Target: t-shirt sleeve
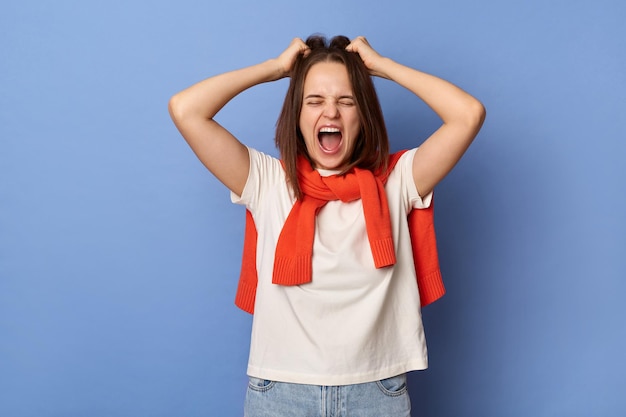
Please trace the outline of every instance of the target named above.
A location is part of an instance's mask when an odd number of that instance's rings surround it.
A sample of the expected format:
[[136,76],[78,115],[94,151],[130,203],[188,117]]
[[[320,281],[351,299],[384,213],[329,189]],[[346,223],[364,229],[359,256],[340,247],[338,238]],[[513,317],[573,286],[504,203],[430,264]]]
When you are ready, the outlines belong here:
[[245,206],[253,212],[258,205],[262,196],[267,195],[269,189],[280,183],[285,184],[285,174],[280,161],[276,158],[254,149],[248,147],[250,162],[250,170],[243,190],[241,196],[231,191],[230,196],[233,203]]
[[420,196],[413,178],[412,169],[413,160],[417,147],[404,153],[401,157],[397,164],[402,171],[402,176],[406,185],[409,199],[409,201],[414,209],[422,209],[430,207],[432,199],[433,193],[432,191],[424,196]]

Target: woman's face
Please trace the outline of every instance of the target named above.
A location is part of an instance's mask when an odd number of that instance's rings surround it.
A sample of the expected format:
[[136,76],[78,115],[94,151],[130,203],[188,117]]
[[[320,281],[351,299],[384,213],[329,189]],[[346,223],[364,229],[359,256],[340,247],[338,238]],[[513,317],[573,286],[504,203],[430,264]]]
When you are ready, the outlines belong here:
[[303,99],[299,122],[299,126],[303,136],[308,153],[314,164],[314,168],[319,168],[333,170],[340,170],[349,164],[351,155],[360,132],[360,121],[357,108],[347,70],[343,64],[334,62],[320,62],[311,67],[305,79],[303,90]]

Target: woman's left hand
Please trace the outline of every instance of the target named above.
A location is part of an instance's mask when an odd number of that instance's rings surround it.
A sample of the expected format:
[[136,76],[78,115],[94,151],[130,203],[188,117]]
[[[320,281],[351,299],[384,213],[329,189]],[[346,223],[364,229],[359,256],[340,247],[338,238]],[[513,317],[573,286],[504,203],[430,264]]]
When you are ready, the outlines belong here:
[[351,41],[351,42],[346,48],[347,51],[354,52],[358,54],[369,71],[371,75],[377,76],[385,78],[389,78],[383,70],[383,65],[384,57],[374,50],[364,36],[359,36]]

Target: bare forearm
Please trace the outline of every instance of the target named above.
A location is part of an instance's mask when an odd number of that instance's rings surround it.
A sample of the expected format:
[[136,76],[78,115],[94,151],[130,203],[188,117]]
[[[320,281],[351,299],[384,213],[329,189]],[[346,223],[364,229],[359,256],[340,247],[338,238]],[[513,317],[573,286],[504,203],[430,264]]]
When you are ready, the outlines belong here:
[[277,58],[271,59],[256,65],[214,76],[198,83],[175,95],[169,102],[169,107],[172,117],[177,124],[182,120],[189,119],[201,119],[208,120],[212,119],[222,107],[238,94],[249,88],[262,83],[276,80],[288,76],[296,60],[299,55],[308,53],[308,47],[300,38],[294,38],[289,45]]
[[201,118],[206,120],[211,119],[218,113],[221,108],[236,96],[247,89],[259,84],[279,79],[284,76],[275,59],[271,59],[262,63],[252,66],[214,76],[197,83],[175,95],[170,102],[170,111],[174,120],[181,120],[188,117]]
[[440,78],[411,68],[398,63],[388,58],[381,58],[376,71],[382,77],[389,79],[410,90],[432,108],[446,124],[452,123],[477,124],[484,115],[484,111],[480,102],[458,87]]

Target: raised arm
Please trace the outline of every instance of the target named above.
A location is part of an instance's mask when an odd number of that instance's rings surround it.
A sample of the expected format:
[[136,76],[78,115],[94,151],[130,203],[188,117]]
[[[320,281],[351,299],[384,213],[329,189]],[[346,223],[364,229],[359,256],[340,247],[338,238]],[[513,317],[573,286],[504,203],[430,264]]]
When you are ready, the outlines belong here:
[[206,79],[174,95],[169,102],[169,111],[173,121],[183,136],[202,163],[223,183],[233,192],[240,195],[247,179],[249,170],[249,155],[246,147],[229,132],[213,119],[222,107],[238,94],[251,87],[262,83],[277,80],[288,76],[298,55],[308,51],[306,44],[297,37],[279,57],[253,66],[225,73]]
[[420,145],[415,155],[413,165],[413,174],[415,183],[420,195],[426,195],[449,173],[465,152],[479,131],[485,118],[485,109],[479,101],[459,88],[442,79],[408,67],[380,55],[372,49],[365,38],[357,37],[346,49],[358,53],[372,75],[378,76],[391,80],[408,89],[425,102],[443,121],[442,126]]

